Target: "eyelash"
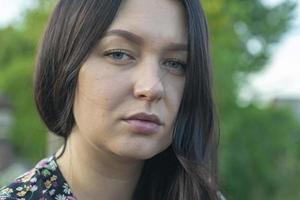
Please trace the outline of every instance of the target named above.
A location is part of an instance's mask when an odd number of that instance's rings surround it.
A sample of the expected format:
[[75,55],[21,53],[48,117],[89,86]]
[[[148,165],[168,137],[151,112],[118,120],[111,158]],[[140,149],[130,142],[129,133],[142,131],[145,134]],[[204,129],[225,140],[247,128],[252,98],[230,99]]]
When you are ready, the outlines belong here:
[[179,59],[173,58],[171,59],[165,59],[167,60],[163,62],[165,63],[166,62],[174,62],[181,65],[184,71],[186,68],[186,63]]
[[[131,53],[124,49],[111,49],[106,51],[105,51],[103,55],[107,57],[109,57],[114,60],[116,61],[115,57],[114,59],[113,56],[114,54],[119,53],[120,53],[126,56],[131,60],[135,60],[135,58],[129,54]],[[183,61],[179,59],[175,58],[169,58],[164,61],[163,60],[163,64],[167,62],[173,62],[177,64],[181,65],[183,73],[184,71],[185,73],[186,67],[186,63]],[[118,60],[117,62],[122,62],[122,60]]]
[[104,56],[107,56],[112,58],[113,59],[113,57],[110,57],[113,55],[117,53],[119,53],[123,54],[127,56],[131,59],[134,59],[127,50],[123,49],[112,49],[108,50],[104,52]]

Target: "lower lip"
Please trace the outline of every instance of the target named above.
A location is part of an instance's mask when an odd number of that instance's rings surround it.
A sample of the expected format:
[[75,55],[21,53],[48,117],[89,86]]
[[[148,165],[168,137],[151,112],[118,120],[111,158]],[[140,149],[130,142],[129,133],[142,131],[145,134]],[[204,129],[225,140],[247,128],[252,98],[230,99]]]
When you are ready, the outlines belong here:
[[131,127],[134,131],[135,132],[145,134],[153,134],[157,132],[158,132],[159,128],[160,125],[149,121],[137,120],[125,120]]

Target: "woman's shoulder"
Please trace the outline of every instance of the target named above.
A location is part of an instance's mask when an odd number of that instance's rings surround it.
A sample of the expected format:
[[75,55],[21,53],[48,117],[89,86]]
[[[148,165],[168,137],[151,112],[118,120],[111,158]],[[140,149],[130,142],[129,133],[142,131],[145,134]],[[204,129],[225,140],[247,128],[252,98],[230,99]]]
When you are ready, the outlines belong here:
[[15,179],[12,183],[0,189],[0,200],[22,200],[37,199],[41,200],[60,199],[67,199],[71,200],[74,199],[69,187],[58,168],[57,164],[53,156],[42,160],[36,164],[34,168]]

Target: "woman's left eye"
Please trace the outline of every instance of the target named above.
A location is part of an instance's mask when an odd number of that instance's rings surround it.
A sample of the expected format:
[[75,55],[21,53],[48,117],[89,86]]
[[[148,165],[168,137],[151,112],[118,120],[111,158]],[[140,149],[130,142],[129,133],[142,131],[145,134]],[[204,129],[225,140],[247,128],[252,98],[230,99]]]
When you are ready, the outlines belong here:
[[171,72],[177,74],[181,75],[184,74],[184,73],[186,69],[186,63],[180,60],[176,59],[169,59],[165,61],[164,62],[163,64],[168,67]]

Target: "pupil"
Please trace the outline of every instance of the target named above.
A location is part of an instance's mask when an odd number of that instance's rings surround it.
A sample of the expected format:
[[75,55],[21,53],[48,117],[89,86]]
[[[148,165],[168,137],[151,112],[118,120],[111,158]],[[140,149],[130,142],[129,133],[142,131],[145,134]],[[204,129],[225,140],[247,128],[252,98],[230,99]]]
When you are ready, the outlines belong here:
[[115,56],[114,57],[119,59],[122,58],[122,53],[115,53]]

